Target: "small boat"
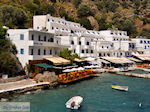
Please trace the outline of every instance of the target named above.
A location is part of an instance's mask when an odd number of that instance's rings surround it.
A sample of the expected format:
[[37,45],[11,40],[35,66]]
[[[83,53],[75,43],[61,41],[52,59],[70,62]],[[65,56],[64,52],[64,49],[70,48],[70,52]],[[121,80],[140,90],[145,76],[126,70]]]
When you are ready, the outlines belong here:
[[112,88],[118,90],[124,91],[128,91],[128,86],[121,86],[115,85],[111,85]]
[[79,108],[81,103],[82,103],[83,99],[81,96],[76,96],[72,97],[69,101],[67,101],[65,105],[66,105],[66,108],[74,109],[78,109]]

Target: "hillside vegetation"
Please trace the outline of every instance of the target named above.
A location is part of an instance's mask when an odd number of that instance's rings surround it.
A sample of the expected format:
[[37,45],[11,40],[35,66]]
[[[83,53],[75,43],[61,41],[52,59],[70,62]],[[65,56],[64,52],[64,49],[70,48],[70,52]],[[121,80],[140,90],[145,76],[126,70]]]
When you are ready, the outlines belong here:
[[15,45],[12,44],[10,40],[6,38],[7,30],[0,25],[0,77],[3,74],[9,74],[9,76],[15,76],[20,72],[23,70],[21,65],[16,56],[17,52]]
[[53,16],[61,17],[65,17],[66,20],[78,22],[88,29],[100,30],[104,30],[110,28],[117,28],[121,30],[124,30],[128,31],[129,35],[133,37],[137,35],[140,35],[149,37],[150,33],[150,1],[148,0],[116,0],[0,0],[0,23],[7,26],[11,28],[27,28],[32,27],[32,19],[33,15],[37,15],[50,14]]

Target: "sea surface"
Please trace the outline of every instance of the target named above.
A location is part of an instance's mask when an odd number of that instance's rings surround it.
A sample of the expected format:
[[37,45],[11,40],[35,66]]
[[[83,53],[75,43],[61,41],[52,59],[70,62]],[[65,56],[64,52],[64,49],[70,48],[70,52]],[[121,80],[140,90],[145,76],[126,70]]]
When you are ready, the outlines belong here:
[[[150,112],[150,79],[146,79],[140,78],[130,77],[115,75],[111,75],[107,73],[108,74],[105,73],[98,77],[82,81],[69,85],[62,86],[59,88],[57,88],[49,90],[44,90],[38,93],[26,95],[22,95],[18,96],[11,100],[13,103],[14,101],[21,102],[30,102],[31,104],[31,112]],[[84,99],[79,110],[74,110],[66,109],[65,104],[71,97],[75,96],[79,95],[83,97]],[[130,87],[128,92],[126,92],[115,90],[111,88],[111,84],[125,85]],[[140,102],[143,105],[139,106]]]

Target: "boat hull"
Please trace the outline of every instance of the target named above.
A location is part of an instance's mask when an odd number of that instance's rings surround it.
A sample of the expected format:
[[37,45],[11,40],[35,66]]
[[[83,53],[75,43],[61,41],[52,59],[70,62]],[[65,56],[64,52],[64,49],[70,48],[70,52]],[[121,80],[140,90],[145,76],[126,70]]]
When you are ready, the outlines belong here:
[[[66,108],[73,109],[78,109],[79,108],[81,103],[82,103],[83,99],[81,96],[76,96],[72,97],[69,101],[67,101],[65,105],[66,105]],[[73,104],[73,105],[72,106],[72,104]]]
[[124,91],[128,91],[128,86],[123,86],[111,85],[112,88],[117,90]]

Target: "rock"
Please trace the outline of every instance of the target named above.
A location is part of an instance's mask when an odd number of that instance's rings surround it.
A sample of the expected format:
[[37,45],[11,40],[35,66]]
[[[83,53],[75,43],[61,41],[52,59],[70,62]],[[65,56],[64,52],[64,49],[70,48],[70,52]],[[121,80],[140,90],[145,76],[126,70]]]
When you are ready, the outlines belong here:
[[91,24],[94,29],[92,30],[97,30],[98,32],[99,28],[99,25],[97,21],[93,16],[89,16],[88,19],[89,20]]
[[27,92],[25,93],[26,95],[31,94],[31,92]]
[[1,102],[5,102],[9,100],[8,99],[2,98],[1,97]]

